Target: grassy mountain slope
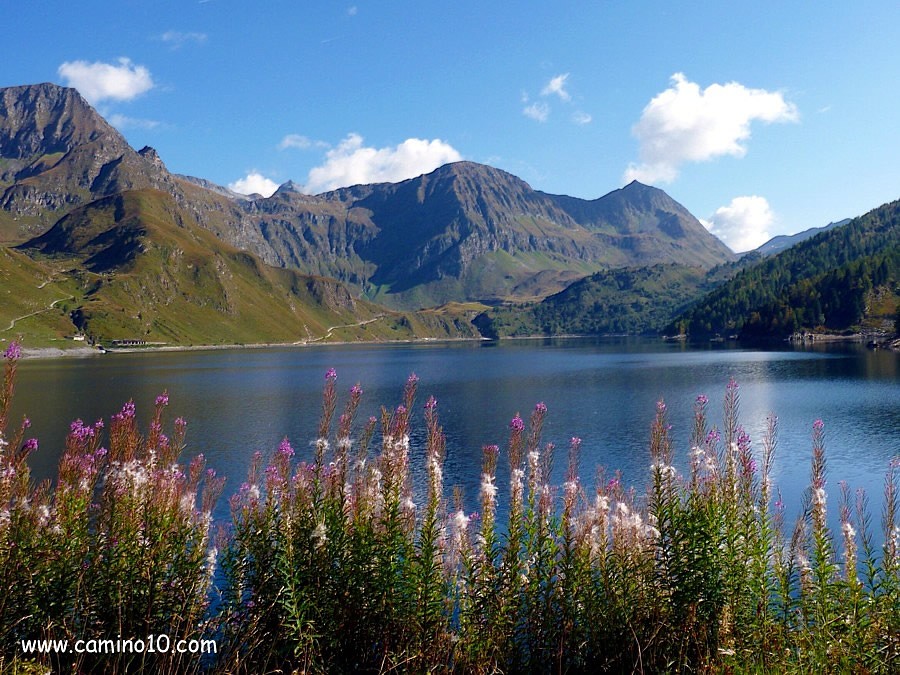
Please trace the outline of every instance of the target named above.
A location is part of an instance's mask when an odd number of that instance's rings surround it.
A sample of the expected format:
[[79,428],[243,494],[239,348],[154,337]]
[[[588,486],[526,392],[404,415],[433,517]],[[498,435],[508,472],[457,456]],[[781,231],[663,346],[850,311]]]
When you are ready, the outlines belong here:
[[708,273],[701,268],[678,265],[657,265],[652,267],[619,269],[600,272],[575,282],[564,290],[537,303],[493,308],[476,318],[476,324],[482,332],[493,337],[536,335],[563,335],[642,334],[658,330],[688,303],[712,285]]
[[45,234],[20,247],[46,266],[63,271],[78,286],[81,302],[71,313],[75,324],[86,333],[102,340],[129,339],[176,344],[199,344],[316,341],[326,339],[401,339],[415,336],[417,327],[426,336],[456,336],[444,329],[453,322],[432,321],[428,326],[399,314],[387,313],[374,304],[356,299],[338,282],[265,265],[257,257],[219,241],[212,233],[196,225],[169,194],[153,190],[137,190],[105,198],[72,211]]
[[20,336],[28,336],[28,346],[38,347],[61,346],[66,335],[70,336],[76,331],[66,312],[72,308],[79,291],[77,284],[65,276],[17,251],[0,246],[0,352],[7,342]]
[[667,330],[699,336],[720,333],[739,332],[747,336],[784,336],[798,329],[843,330],[858,326],[866,315],[872,293],[881,298],[880,305],[891,306],[890,297],[900,295],[900,201],[884,205],[840,227],[821,233],[743,271],[702,299],[669,326]]

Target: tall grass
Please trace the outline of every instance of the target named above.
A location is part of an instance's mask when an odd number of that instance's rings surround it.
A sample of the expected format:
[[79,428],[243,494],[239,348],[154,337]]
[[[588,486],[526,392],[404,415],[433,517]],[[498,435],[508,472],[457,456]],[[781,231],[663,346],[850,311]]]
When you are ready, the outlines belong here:
[[[18,354],[14,342],[6,352],[5,376],[0,401],[0,577],[6,587],[0,597],[0,628],[4,661],[21,657],[20,639],[145,638],[166,633],[172,640],[195,638],[205,632],[211,577],[216,554],[209,544],[211,509],[224,483],[212,470],[205,470],[202,455],[186,466],[176,462],[183,448],[185,422],[176,419],[172,437],[163,434],[163,414],[169,398],[164,394],[158,397],[148,434],[142,436],[136,427],[134,403],[128,403],[110,419],[106,446],[101,445],[103,421],[88,425],[77,419],[71,425],[54,487],[47,483],[33,486],[25,459],[38,445],[33,439],[22,441],[29,422],[24,420],[10,442],[6,425]],[[41,660],[55,671],[152,672],[185,672],[198,669],[199,661],[182,655],[145,652],[135,655],[47,654]]]
[[[777,456],[777,419],[770,417],[764,437],[754,444],[740,424],[738,384],[730,382],[724,391],[722,429],[709,427],[706,396],[695,402],[686,475],[680,474],[665,404],[659,402],[649,435],[652,464],[640,490],[600,471],[589,490],[580,478],[580,439],[570,439],[563,485],[549,482],[556,449],[541,439],[547,407],[538,403],[528,418],[513,416],[505,449],[484,447],[479,493],[468,506],[462,493],[444,486],[445,439],[435,399],[416,403],[418,379],[410,375],[399,404],[370,419],[356,419],[363,392],[356,384],[341,402],[334,370],[326,372],[320,421],[311,461],[298,461],[287,438],[269,458],[256,454],[247,479],[230,498],[231,517],[212,538],[209,514],[223,483],[197,459],[179,465],[185,425],[177,419],[171,439],[162,434],[167,397],[159,397],[147,435],[138,433],[130,403],[108,425],[73,423],[55,487],[31,485],[24,456],[37,445],[26,438],[27,422],[7,431],[17,353],[8,353],[1,401],[0,512],[0,568],[10,590],[0,602],[4,662],[20,663],[17,639],[45,635],[142,635],[149,632],[216,638],[219,653],[203,661],[196,657],[39,657],[39,662],[62,669],[242,672],[897,672],[900,667],[900,479],[896,460],[887,471],[881,539],[876,538],[865,495],[839,486],[840,533],[829,530],[824,423],[813,424],[811,475],[800,518],[789,524],[771,475]],[[424,463],[424,487],[413,489],[413,457]],[[424,425],[424,447],[410,447],[416,424]],[[510,484],[505,509],[498,502],[500,482]],[[510,475],[497,475],[502,452]]]

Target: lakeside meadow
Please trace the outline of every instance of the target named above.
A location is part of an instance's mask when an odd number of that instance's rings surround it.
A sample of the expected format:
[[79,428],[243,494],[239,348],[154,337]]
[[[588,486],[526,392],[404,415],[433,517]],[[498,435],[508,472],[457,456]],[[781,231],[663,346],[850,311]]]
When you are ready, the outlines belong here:
[[[465,494],[444,481],[446,439],[436,398],[419,396],[417,376],[409,375],[399,402],[384,401],[379,415],[360,415],[363,386],[339,387],[336,370],[325,371],[321,409],[300,411],[320,418],[307,461],[287,438],[267,453],[255,453],[245,482],[230,486],[202,456],[183,451],[191,420],[167,417],[169,394],[159,393],[146,429],[139,426],[133,401],[106,420],[71,422],[56,476],[36,484],[29,471],[28,456],[41,450],[28,419],[10,417],[21,347],[13,341],[5,352],[0,404],[0,569],[7,588],[0,602],[0,672],[564,672],[896,672],[900,664],[900,463],[888,463],[878,513],[868,507],[869,497],[827,473],[827,426],[818,419],[807,432],[813,459],[799,517],[787,512],[774,476],[780,454],[777,417],[768,418],[763,436],[751,439],[741,418],[739,383],[727,381],[720,401],[700,394],[694,402],[687,448],[675,443],[665,402],[647,411],[650,462],[642,476],[627,482],[615,470],[586,464],[579,437],[558,449],[542,438],[548,407],[538,402],[529,415],[512,417],[503,446],[484,445],[477,494]],[[118,653],[25,653],[25,640],[129,641]],[[175,644],[214,646],[214,653],[175,653]],[[562,483],[552,483],[554,463],[566,466]],[[711,407],[722,407],[721,427],[712,424]]]

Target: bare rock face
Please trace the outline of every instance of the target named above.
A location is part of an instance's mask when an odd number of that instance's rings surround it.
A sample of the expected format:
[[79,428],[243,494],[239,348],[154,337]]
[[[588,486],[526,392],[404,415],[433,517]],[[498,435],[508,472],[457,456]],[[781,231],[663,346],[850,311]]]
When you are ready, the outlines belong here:
[[43,234],[74,209],[124,192],[154,189],[171,196],[178,209],[172,222],[194,222],[232,245],[258,255],[266,263],[345,282],[356,294],[396,308],[419,308],[450,302],[520,300],[541,297],[560,291],[573,280],[604,269],[674,263],[709,268],[735,258],[732,253],[679,204],[657,188],[634,183],[593,201],[538,192],[524,181],[502,170],[471,162],[451,163],[422,176],[400,182],[353,186],[317,195],[307,195],[290,181],[269,198],[242,196],[204,180],[170,174],[156,151],[148,146],[137,151],[74,90],[50,84],[0,89],[0,239],[17,243]]
[[7,212],[7,229],[10,220],[32,226],[27,233],[33,233],[34,229],[46,230],[70,209],[94,199],[130,189],[153,188],[171,192],[175,184],[155,152],[136,153],[120,133],[110,125],[73,89],[50,84],[40,84],[0,89],[0,210]]
[[546,296],[561,290],[574,279],[602,269],[672,263],[708,268],[735,258],[732,252],[683,207],[662,191],[636,182],[593,201],[538,192],[522,180],[499,169],[470,162],[457,162],[403,182],[353,186],[311,197],[286,184],[269,199],[258,198],[243,204],[240,228],[224,229],[219,234],[236,245],[263,240],[265,246],[254,249],[269,262],[337,278],[361,289],[368,297],[393,307],[421,307],[453,301],[488,301]]

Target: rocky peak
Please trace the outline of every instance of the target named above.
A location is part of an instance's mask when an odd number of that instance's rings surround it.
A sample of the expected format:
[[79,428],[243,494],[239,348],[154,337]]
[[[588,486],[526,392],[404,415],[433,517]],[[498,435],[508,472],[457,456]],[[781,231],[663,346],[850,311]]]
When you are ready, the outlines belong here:
[[76,90],[49,83],[43,84],[0,88],[0,157],[13,160],[23,160],[37,156],[68,152],[75,147],[100,140],[123,149],[128,147],[125,139],[94,110]]
[[137,153],[152,165],[158,169],[165,172],[167,170],[157,151],[153,148],[149,146],[145,146]]
[[75,89],[46,84],[0,88],[0,173],[0,235],[8,240],[15,240],[43,232],[69,210],[94,199],[126,190],[152,188],[173,193],[176,189],[170,175],[154,150],[148,147],[138,153],[131,148],[123,136],[100,116]]

